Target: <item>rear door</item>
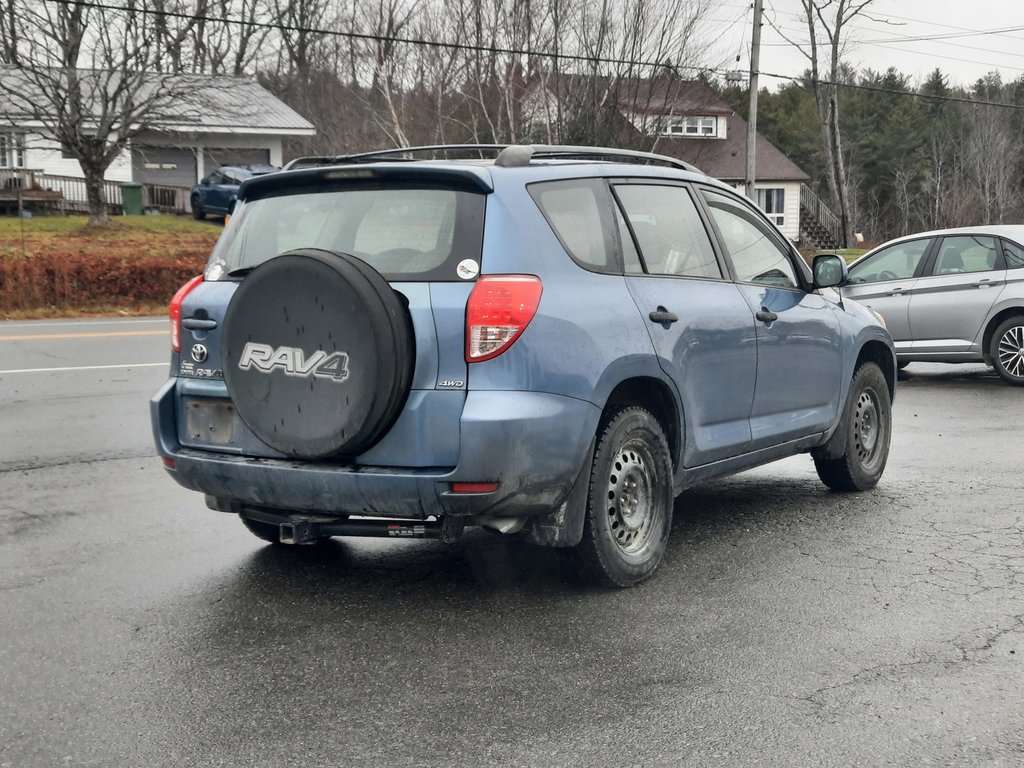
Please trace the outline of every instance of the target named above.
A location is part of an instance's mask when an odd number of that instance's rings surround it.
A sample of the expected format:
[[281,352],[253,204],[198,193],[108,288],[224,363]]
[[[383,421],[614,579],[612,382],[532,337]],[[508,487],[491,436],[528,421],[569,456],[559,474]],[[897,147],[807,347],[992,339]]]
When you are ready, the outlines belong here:
[[843,367],[841,336],[834,306],[810,289],[796,264],[797,254],[760,212],[741,198],[706,188],[702,192],[719,238],[728,256],[737,285],[748,306],[749,319],[755,322],[757,343],[757,368],[753,407],[751,413],[751,451],[826,430],[835,422],[839,409]]
[[617,214],[623,247],[627,286],[648,325],[648,330],[663,370],[672,378],[682,399],[686,437],[682,464],[689,468],[745,452],[751,437],[749,421],[756,374],[756,334],[753,319],[736,285],[727,279],[690,188],[680,185],[623,182],[613,186],[620,208]]
[[941,237],[929,261],[926,273],[915,284],[909,303],[909,319],[913,352],[918,353],[953,354],[970,352],[981,335],[983,323],[1006,281],[1006,265],[997,240],[994,236],[967,234]]

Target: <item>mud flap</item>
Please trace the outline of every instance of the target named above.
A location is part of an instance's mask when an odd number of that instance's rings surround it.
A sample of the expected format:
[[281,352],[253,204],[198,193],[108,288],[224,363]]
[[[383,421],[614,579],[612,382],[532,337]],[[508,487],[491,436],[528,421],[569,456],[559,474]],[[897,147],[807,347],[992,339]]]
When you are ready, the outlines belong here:
[[526,541],[542,546],[564,548],[575,547],[582,539],[596,439],[592,439],[581,469],[568,495],[561,505],[548,515],[536,519],[524,534]]

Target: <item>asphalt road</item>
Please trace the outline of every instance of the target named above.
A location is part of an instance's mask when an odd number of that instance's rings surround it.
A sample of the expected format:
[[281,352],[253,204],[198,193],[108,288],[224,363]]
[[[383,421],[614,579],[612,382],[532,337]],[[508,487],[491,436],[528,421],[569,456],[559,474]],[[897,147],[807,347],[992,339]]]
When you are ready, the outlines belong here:
[[1024,392],[1007,387],[983,367],[911,365],[898,391],[890,468],[874,493],[843,495],[826,492],[803,456],[686,492],[678,501],[668,555],[654,581],[628,592],[584,588],[567,579],[557,554],[476,531],[453,547],[427,541],[350,540],[313,548],[281,549],[263,545],[230,516],[213,512],[166,477],[151,447],[146,401],[166,378],[166,322],[158,319],[59,323],[0,323],[0,766],[388,766],[612,766],[1016,766],[1024,764],[1024,560],[1020,431]]

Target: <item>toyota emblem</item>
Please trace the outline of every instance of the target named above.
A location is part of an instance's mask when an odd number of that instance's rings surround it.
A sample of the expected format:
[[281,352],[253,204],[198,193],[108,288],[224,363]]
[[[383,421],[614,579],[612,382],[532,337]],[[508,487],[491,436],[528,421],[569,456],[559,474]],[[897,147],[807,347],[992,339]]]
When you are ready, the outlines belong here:
[[205,362],[208,356],[208,350],[203,344],[194,344],[191,349],[191,358],[197,363]]

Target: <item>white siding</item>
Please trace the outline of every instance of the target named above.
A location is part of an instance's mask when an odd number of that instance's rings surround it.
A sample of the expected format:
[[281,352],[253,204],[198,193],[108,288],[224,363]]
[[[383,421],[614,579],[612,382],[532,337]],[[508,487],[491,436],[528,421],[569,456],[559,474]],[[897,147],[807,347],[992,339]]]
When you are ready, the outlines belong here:
[[[185,138],[152,132],[139,134],[135,141],[140,144],[186,148],[194,150],[197,156],[197,177],[195,181],[205,175],[202,163],[203,148],[256,148],[269,150],[271,164],[281,166],[283,161],[281,136],[231,133],[213,133]],[[50,174],[80,178],[84,176],[77,159],[62,157],[59,142],[37,133],[27,133],[25,140],[25,164],[27,168]],[[106,180],[119,182],[132,181],[131,153],[126,150],[121,153],[110,166],[105,176]]]

